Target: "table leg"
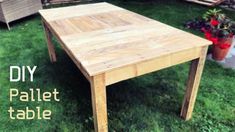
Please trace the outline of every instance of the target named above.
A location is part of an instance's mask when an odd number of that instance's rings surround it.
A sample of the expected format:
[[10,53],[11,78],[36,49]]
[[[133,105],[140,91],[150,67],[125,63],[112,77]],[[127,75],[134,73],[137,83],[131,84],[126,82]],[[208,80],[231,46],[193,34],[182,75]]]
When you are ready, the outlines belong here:
[[10,26],[8,22],[6,22],[6,23],[8,30],[11,30]]
[[94,123],[95,131],[98,132],[106,132],[108,131],[107,116],[107,107],[106,96],[106,92],[105,79],[103,74],[102,74],[100,75],[99,75],[92,77],[91,82],[91,87],[92,101],[93,115],[94,119]]
[[52,34],[46,24],[43,22],[44,30],[45,30],[45,34],[47,39],[47,43],[49,55],[51,62],[56,62],[56,59],[55,48],[52,42]]
[[188,80],[187,84],[186,91],[184,98],[183,103],[181,110],[181,117],[186,120],[189,120],[191,118],[195,102],[199,85],[205,61],[208,47],[203,47],[202,50],[200,58],[193,60],[191,63]]

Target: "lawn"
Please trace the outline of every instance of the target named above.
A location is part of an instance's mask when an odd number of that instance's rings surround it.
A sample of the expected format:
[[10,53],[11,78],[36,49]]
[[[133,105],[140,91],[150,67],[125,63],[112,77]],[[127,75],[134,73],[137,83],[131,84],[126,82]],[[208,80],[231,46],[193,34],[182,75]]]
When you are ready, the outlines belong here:
[[[13,23],[12,31],[7,31],[4,24],[0,24],[0,131],[36,131],[83,131],[93,131],[93,124],[91,102],[90,87],[88,82],[72,61],[55,40],[58,60],[55,64],[51,64],[49,58],[43,30],[39,15],[35,15]],[[185,82],[188,75],[189,63],[179,65],[156,72],[122,82],[109,86],[107,91],[108,107],[109,130],[118,132],[123,131],[151,131],[155,132],[168,131],[187,131],[224,132],[235,131],[235,71],[230,69],[225,69],[213,62],[207,61],[205,67],[192,119],[186,122],[179,117],[180,110],[183,97],[185,90]],[[190,19],[201,16],[208,8],[203,6],[184,2],[177,0],[158,0],[142,3],[144,0],[127,1],[123,0],[108,0],[112,3],[178,28],[202,36],[200,32],[188,30],[184,28],[183,23]],[[60,93],[60,102],[32,102],[28,103],[19,101],[9,102],[9,88],[18,88],[19,90],[26,91],[30,88],[41,88],[42,91],[52,91],[55,87]],[[52,120],[11,120],[7,111],[11,105],[14,109],[23,109],[27,106],[32,109],[36,109],[37,105],[44,109],[52,109]],[[34,82],[9,82],[9,66],[13,65],[20,66],[26,65],[38,67],[34,76]],[[225,11],[231,18],[235,19],[235,12]]]

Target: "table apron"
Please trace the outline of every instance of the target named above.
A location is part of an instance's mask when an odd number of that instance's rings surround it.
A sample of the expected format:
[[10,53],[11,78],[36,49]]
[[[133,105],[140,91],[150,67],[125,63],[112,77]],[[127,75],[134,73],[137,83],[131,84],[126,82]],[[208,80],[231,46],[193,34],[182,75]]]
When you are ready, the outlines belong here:
[[104,73],[105,77],[105,82],[106,86],[109,85],[125,80],[132,78],[159,70],[169,67],[186,62],[199,58],[203,49],[209,47],[207,46],[203,47],[201,47],[189,49],[182,51],[166,55],[156,58],[140,62],[126,66],[121,67]]

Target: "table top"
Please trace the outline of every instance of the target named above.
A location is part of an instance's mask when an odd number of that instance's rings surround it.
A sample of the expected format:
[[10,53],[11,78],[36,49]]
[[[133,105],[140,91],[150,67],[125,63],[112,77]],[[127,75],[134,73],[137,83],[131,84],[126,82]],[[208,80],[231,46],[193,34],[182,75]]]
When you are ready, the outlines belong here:
[[108,3],[103,2],[101,3],[91,4],[49,9],[45,9],[39,11],[43,19],[59,40],[63,43],[63,47],[68,49],[76,61],[79,62],[89,75],[92,76],[125,66],[137,63],[151,59],[174,53],[210,45],[212,43],[207,40],[186,32],[167,25],[157,21],[135,13]]

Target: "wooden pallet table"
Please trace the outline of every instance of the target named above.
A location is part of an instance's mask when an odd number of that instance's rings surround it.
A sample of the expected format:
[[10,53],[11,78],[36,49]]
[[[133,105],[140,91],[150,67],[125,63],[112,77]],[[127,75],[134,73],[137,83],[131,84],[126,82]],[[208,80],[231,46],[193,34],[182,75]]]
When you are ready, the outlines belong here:
[[116,83],[120,81],[132,78],[189,61],[192,61],[185,95],[182,107],[181,114],[182,117],[187,120],[191,118],[194,105],[206,56],[208,46],[212,42],[196,36],[151,19],[124,9],[107,3],[98,3],[96,4],[91,4],[51,9],[41,10],[40,11],[46,34],[50,58],[52,62],[56,62],[56,56],[54,46],[51,40],[53,34],[59,41],[63,48],[84,75],[89,80],[91,87],[93,112],[95,131],[100,132],[107,132],[108,130],[106,90],[106,86]]
[[215,6],[223,2],[225,0],[186,0],[186,1],[195,3],[204,5],[209,6]]

